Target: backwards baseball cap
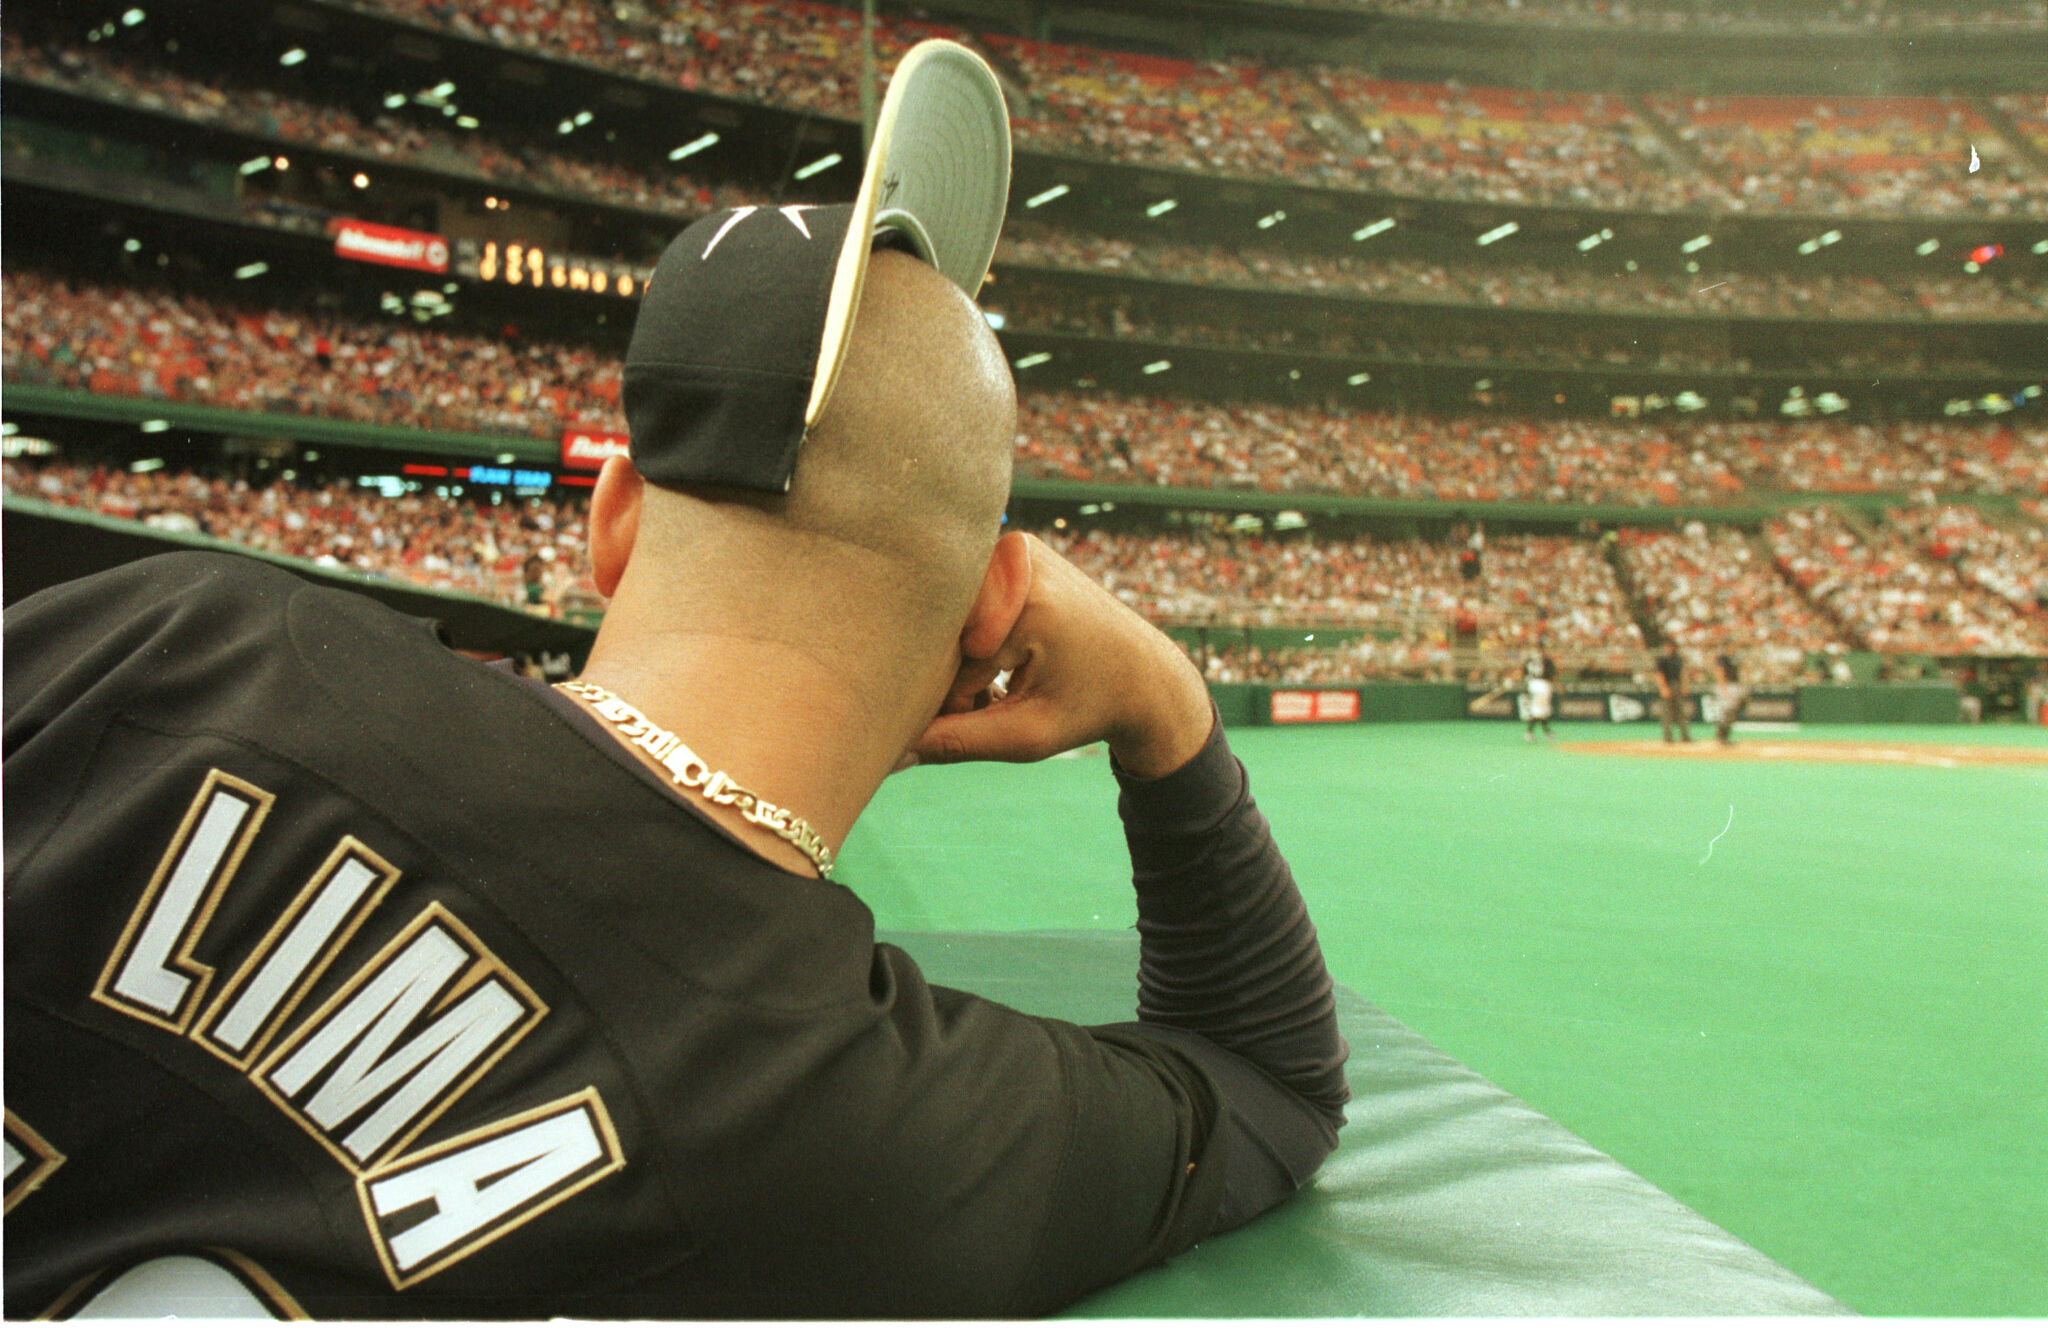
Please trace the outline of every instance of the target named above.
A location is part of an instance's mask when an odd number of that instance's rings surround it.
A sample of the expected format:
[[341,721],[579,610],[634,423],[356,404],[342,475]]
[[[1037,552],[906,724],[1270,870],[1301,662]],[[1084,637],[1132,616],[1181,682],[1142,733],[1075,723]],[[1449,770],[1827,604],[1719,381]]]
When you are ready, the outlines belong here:
[[852,205],[748,206],[718,211],[689,226],[663,253],[645,290],[624,366],[623,392],[633,464],[649,481],[664,485],[712,484],[786,494],[790,487],[801,442],[826,409],[849,344],[871,251],[878,243],[907,248],[973,297],[986,277],[1006,209],[1010,171],[1009,123],[1000,87],[981,57],[952,41],[929,40],[912,47],[896,68],[881,109],[859,190]]

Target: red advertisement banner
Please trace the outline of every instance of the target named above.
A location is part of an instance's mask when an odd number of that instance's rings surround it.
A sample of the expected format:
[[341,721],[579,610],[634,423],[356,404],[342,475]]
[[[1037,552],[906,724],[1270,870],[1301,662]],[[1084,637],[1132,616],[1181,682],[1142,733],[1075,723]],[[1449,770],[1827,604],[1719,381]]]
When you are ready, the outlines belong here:
[[436,273],[446,273],[449,265],[449,244],[441,235],[398,228],[352,219],[345,219],[329,224],[335,236],[335,253],[340,257],[384,265]]
[[561,466],[566,469],[594,472],[600,470],[605,460],[611,457],[627,455],[629,448],[629,436],[624,432],[579,428],[571,428],[564,431],[561,442]]
[[1270,716],[1274,723],[1357,721],[1360,717],[1360,696],[1357,690],[1274,690],[1270,696]]

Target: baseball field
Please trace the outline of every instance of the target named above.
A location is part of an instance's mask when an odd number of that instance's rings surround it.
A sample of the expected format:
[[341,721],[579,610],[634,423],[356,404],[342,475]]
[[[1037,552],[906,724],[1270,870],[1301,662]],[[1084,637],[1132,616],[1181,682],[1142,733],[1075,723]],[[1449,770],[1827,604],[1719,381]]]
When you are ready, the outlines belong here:
[[[1243,729],[1231,739],[1310,903],[1335,979],[1740,1238],[1862,1313],[1883,1316],[2048,1316],[2048,728],[1820,728],[1750,735],[1725,755],[1699,739],[1683,754],[1657,744],[1655,727],[1564,724],[1553,741],[1526,744],[1515,724],[1477,722]],[[883,931],[1127,930],[1134,916],[1107,761],[1099,755],[1036,765],[917,769],[890,779],[842,853],[838,875],[870,904]]]

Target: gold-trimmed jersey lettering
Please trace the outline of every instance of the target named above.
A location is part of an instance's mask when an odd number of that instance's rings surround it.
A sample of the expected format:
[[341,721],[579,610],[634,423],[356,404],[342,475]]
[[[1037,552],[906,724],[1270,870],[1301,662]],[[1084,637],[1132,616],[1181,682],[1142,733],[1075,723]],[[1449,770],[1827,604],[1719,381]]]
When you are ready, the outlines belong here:
[[264,1060],[252,1076],[269,1096],[353,1170],[399,1149],[496,1063],[547,1011],[539,997],[439,903],[432,904],[370,962],[350,982]]

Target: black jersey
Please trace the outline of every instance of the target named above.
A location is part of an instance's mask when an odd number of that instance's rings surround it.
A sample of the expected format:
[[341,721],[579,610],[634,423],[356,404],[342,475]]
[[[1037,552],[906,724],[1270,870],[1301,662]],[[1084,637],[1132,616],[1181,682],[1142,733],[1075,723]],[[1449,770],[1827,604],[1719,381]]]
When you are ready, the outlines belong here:
[[323,1317],[1027,1315],[1046,1311],[1176,1251],[1278,1196],[1244,1185],[1243,1099],[1220,1089],[1246,1067],[1214,1042],[1275,1066],[1258,1033],[1234,1034],[1217,980],[1152,937],[1187,937],[1213,954],[1227,898],[1237,932],[1295,959],[1281,1083],[1252,1081],[1319,1130],[1320,1149],[1265,1172],[1295,1182],[1332,1146],[1345,1094],[1326,977],[1292,885],[1218,735],[1181,773],[1123,790],[1147,940],[1139,1023],[1087,1030],[930,985],[846,888],[774,868],[678,798],[585,716],[550,692],[444,649],[427,624],[237,556],[179,555],[143,562],[40,594],[9,611],[6,664],[6,1314],[33,1317],[101,1275],[174,1251],[229,1256],[283,1307]]

